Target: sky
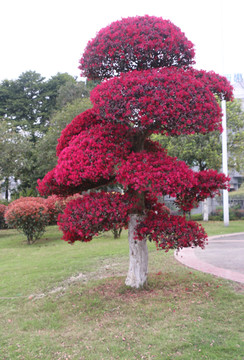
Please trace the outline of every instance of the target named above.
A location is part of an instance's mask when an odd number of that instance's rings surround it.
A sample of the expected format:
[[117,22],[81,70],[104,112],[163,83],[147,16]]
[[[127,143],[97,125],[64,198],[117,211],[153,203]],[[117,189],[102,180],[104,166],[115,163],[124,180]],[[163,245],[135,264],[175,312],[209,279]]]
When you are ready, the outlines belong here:
[[17,79],[21,73],[31,70],[39,73],[47,79],[57,74],[66,72],[73,76],[80,78],[79,61],[88,41],[93,38],[100,29],[105,27],[112,22],[126,17],[146,14],[161,17],[169,20],[181,29],[190,41],[195,45],[196,59],[196,68],[210,70],[226,75],[244,74],[244,47],[243,43],[244,25],[243,21],[244,7],[244,0],[146,0],[124,0],[120,1],[112,0],[44,0],[40,1],[28,0],[2,0],[0,7],[0,81],[7,79]]

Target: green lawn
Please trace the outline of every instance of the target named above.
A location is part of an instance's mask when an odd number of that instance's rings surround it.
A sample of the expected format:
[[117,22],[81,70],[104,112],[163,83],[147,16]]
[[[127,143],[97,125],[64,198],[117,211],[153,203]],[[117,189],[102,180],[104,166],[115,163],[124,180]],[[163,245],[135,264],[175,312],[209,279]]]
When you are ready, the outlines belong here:
[[[63,359],[90,360],[175,359],[244,360],[243,310],[244,306],[243,287],[239,284],[221,279],[186,268],[175,260],[172,251],[166,254],[155,250],[154,244],[149,244],[149,283],[146,289],[135,291],[128,289],[124,284],[128,263],[128,247],[125,230],[120,240],[114,240],[110,232],[88,243],[77,243],[71,246],[59,239],[62,236],[56,227],[49,227],[43,238],[33,245],[27,246],[24,237],[13,230],[0,230],[0,360],[26,359],[59,360]],[[230,227],[224,227],[222,222],[203,223],[209,235],[237,232],[244,232],[244,221],[230,222]]]

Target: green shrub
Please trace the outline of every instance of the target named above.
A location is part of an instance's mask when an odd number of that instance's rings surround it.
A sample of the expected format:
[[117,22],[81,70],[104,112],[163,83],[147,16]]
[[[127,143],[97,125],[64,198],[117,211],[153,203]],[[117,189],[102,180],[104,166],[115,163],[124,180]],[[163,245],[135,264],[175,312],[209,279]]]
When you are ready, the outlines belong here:
[[202,221],[203,219],[203,218],[202,214],[193,214],[190,216],[191,220],[198,221]]

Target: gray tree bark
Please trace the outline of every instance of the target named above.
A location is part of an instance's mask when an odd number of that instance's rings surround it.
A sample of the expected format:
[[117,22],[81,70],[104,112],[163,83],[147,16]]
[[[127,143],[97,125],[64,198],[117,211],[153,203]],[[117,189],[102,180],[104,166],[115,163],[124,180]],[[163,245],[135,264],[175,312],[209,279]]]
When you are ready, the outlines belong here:
[[134,288],[138,288],[142,287],[147,284],[148,266],[148,250],[147,246],[146,239],[140,240],[140,241],[135,239],[135,229],[138,223],[137,221],[143,221],[143,216],[136,214],[131,214],[130,217],[128,227],[129,252],[129,269],[125,283],[126,285]]
[[208,199],[205,199],[203,202],[203,221],[207,221],[209,220],[208,211]]

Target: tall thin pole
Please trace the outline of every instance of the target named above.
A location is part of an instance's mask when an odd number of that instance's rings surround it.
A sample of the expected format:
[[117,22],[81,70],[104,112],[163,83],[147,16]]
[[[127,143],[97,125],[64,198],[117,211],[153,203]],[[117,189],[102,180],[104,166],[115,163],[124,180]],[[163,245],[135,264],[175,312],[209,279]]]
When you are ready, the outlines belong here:
[[[222,99],[222,113],[223,111],[222,124],[223,129],[222,136],[222,170],[225,175],[228,176],[228,163],[227,142],[227,126],[226,105],[226,101]],[[223,190],[223,210],[224,224],[225,226],[229,226],[229,197],[228,190]],[[224,76],[224,70],[225,66],[224,65],[224,18],[223,20],[224,14],[223,1],[220,2],[221,14],[221,29],[222,61],[222,70]]]
[[[222,168],[223,172],[227,177],[228,175],[228,168],[227,147],[227,131],[226,110],[226,101],[222,99],[222,110],[223,114],[222,123],[223,130],[222,135]],[[228,190],[223,190],[223,204],[224,224],[225,226],[229,226],[229,197]]]

